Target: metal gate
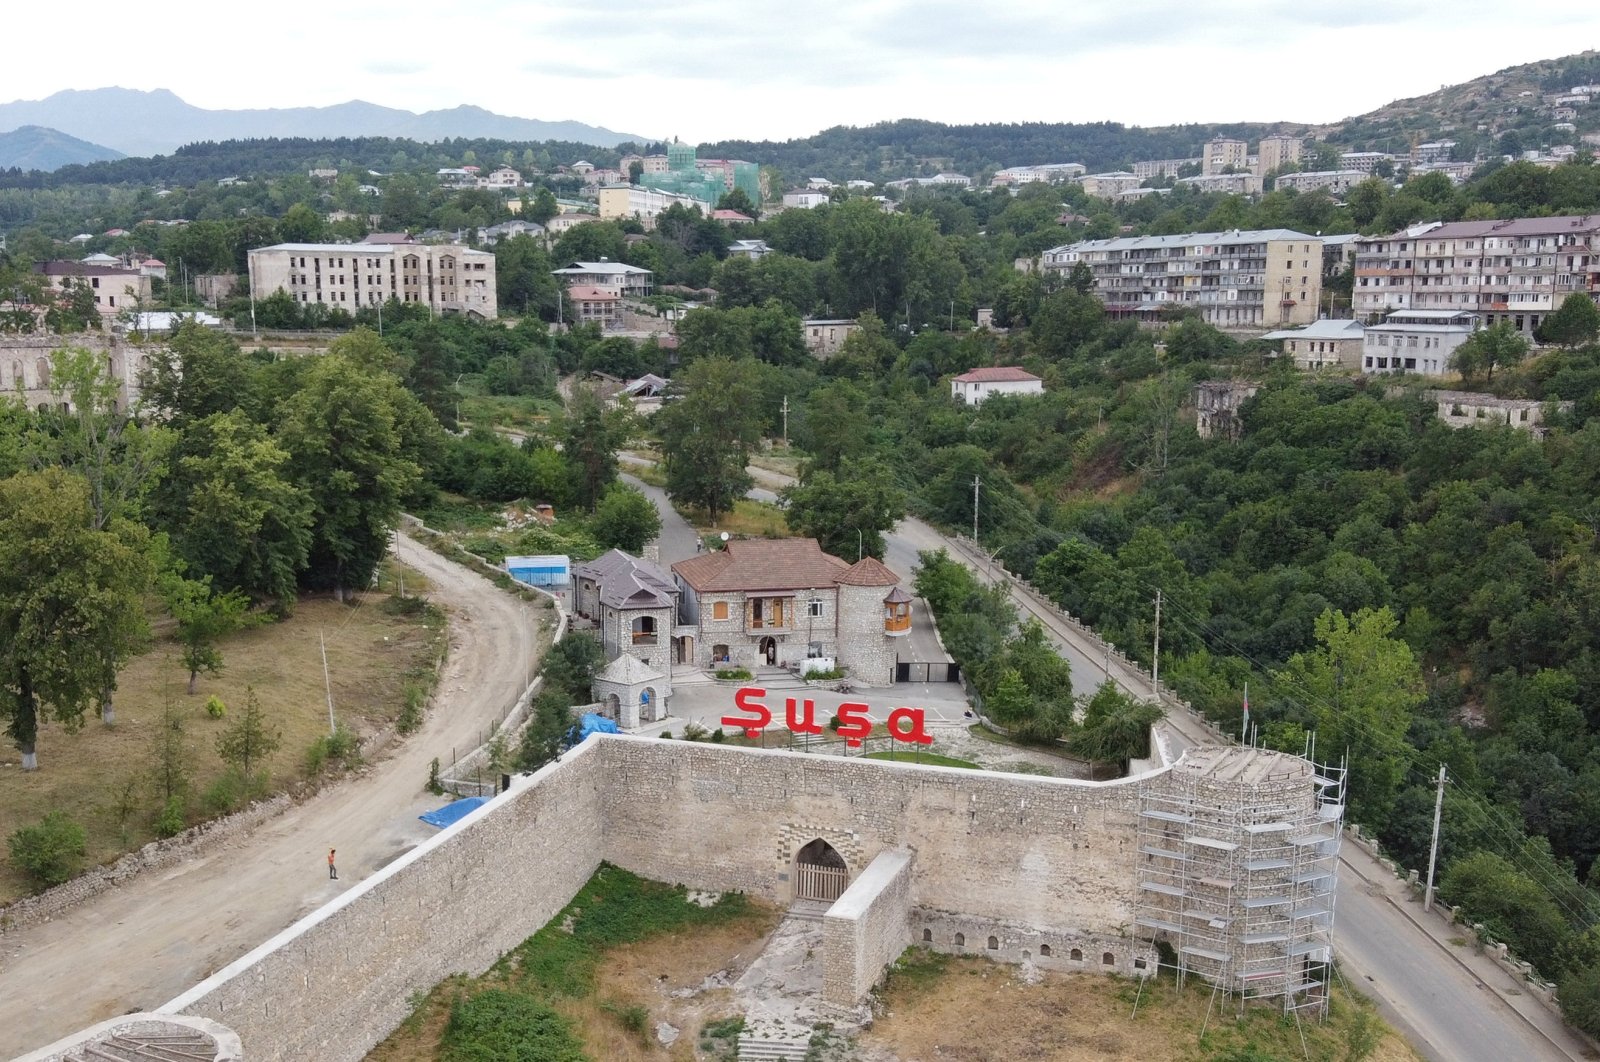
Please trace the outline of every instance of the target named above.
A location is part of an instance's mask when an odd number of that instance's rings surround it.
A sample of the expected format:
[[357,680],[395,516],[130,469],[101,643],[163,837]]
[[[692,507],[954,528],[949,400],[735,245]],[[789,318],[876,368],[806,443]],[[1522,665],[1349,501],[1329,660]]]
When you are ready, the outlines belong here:
[[797,877],[796,894],[798,899],[834,902],[845,890],[848,875],[846,869],[803,863],[796,863]]
[[952,683],[960,681],[960,666],[952,662],[918,662],[896,661],[895,682],[948,682]]

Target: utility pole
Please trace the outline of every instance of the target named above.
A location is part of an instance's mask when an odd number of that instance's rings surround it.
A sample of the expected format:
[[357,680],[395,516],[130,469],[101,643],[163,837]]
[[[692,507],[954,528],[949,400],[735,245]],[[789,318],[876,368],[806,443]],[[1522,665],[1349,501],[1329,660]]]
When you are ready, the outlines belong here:
[[1155,600],[1155,618],[1154,645],[1152,663],[1152,693],[1159,701],[1159,662],[1160,640],[1160,626],[1162,591],[1158,588]]
[[788,446],[787,439],[787,420],[789,412],[789,408],[787,395],[785,395],[781,409],[782,417],[782,440],[786,450]]
[[1441,762],[1437,783],[1436,803],[1433,824],[1428,871],[1425,893],[1424,910],[1431,911],[1442,811],[1442,802],[1446,777],[1446,766]]
[[325,687],[329,714],[330,736],[336,734],[336,726],[334,716],[334,706],[331,691],[331,684],[326,653],[324,632],[319,629],[319,643],[325,680]]
[[975,544],[979,541],[978,523],[979,515],[978,509],[979,501],[980,477],[975,474],[973,485],[973,540]]

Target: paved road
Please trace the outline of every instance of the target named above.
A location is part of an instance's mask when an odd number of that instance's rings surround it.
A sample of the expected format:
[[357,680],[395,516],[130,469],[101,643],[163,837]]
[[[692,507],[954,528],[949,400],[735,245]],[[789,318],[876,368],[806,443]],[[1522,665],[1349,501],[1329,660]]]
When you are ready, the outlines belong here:
[[[434,705],[421,730],[388,750],[360,776],[332,787],[241,838],[212,849],[170,870],[143,874],[50,922],[0,936],[0,1057],[10,1058],[117,1014],[158,1007],[415,846],[433,832],[415,818],[441,802],[423,791],[430,759],[478,746],[480,730],[499,718],[525,686],[537,658],[536,624],[522,601],[497,591],[487,580],[402,537],[400,559],[424,573],[434,586],[428,597],[450,610],[450,652]],[[328,881],[324,860],[329,846],[339,850],[340,881]]]

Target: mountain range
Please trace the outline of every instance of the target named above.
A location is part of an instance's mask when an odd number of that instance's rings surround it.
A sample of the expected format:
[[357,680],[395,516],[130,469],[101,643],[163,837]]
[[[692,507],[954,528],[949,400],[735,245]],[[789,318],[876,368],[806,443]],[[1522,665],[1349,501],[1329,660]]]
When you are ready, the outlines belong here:
[[66,165],[119,159],[125,157],[121,152],[79,139],[54,129],[35,125],[26,125],[8,132],[0,133],[0,169],[15,169],[52,171]]
[[280,137],[324,138],[382,136],[429,142],[455,137],[529,141],[562,140],[608,147],[630,141],[645,143],[652,138],[618,132],[574,121],[544,121],[499,115],[472,105],[418,113],[355,100],[333,106],[272,109],[211,110],[191,105],[166,89],[147,91],[111,87],[88,90],[63,90],[40,100],[22,100],[0,105],[0,130],[39,125],[111,149],[98,158],[168,154],[186,143]]

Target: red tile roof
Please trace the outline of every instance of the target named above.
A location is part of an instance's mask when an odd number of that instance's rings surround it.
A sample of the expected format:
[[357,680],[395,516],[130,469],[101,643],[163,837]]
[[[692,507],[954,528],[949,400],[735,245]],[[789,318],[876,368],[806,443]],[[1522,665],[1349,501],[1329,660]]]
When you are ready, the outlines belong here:
[[836,581],[841,585],[864,586],[896,586],[899,580],[883,563],[872,557],[865,557],[839,576]]
[[755,539],[730,541],[724,549],[681,561],[671,567],[696,592],[724,592],[815,589],[834,585],[850,567],[845,561],[823,552],[815,539],[807,538]]
[[966,383],[1027,382],[1039,382],[1040,378],[1018,367],[1009,366],[1007,367],[980,367],[955,377],[955,382]]
[[592,286],[575,286],[568,289],[569,297],[575,301],[621,301],[621,295],[603,288]]

